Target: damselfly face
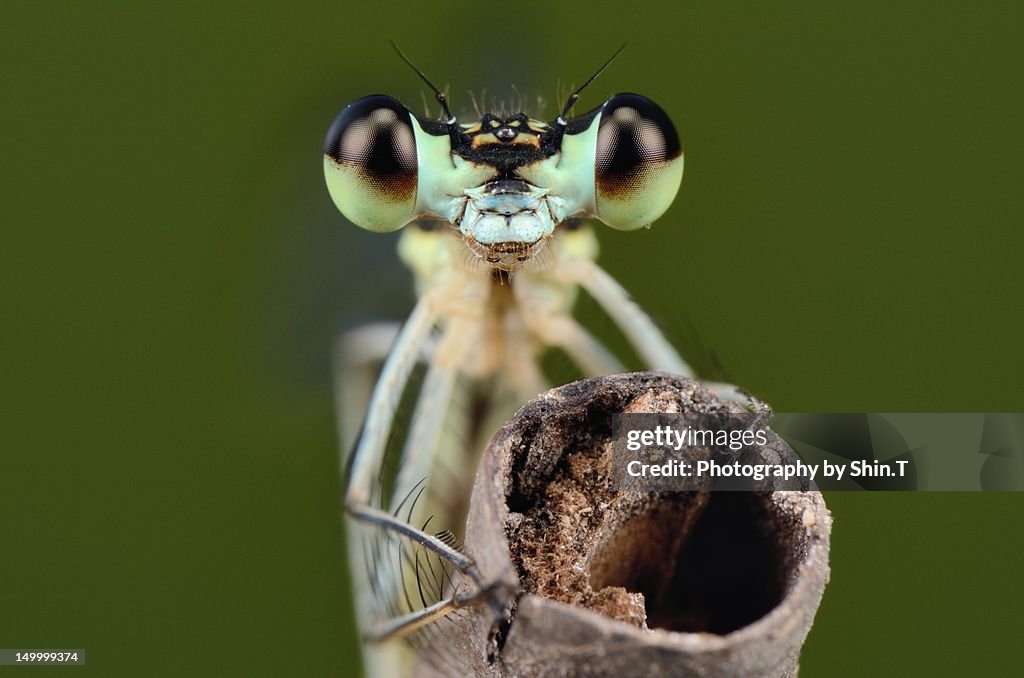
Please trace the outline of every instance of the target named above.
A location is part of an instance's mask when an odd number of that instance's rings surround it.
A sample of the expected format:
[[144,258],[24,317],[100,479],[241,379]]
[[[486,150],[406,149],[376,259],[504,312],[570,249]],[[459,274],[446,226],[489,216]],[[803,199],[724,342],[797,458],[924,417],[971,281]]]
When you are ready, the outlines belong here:
[[468,249],[494,269],[513,270],[542,250],[559,225],[571,218],[596,218],[613,228],[629,230],[647,226],[665,212],[676,195],[683,172],[683,156],[679,138],[671,120],[655,102],[636,94],[617,94],[587,114],[566,120],[562,115],[550,123],[529,119],[523,112],[508,116],[486,114],[473,124],[459,124],[452,115],[445,121],[422,120],[390,95],[371,95],[349,105],[335,118],[324,141],[324,167],[328,189],[339,210],[357,226],[376,232],[394,231],[417,219],[445,220],[458,230]]

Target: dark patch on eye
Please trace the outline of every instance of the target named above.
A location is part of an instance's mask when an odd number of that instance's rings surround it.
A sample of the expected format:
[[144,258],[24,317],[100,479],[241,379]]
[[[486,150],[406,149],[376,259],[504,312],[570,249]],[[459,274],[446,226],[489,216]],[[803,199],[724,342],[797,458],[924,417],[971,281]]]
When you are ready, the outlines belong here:
[[600,191],[608,196],[629,194],[645,184],[649,174],[659,170],[680,156],[682,151],[678,135],[671,121],[662,109],[650,100],[635,94],[620,94],[610,99],[603,108],[598,133],[595,168],[595,179]]
[[374,192],[396,200],[406,200],[415,192],[417,184],[417,161],[414,132],[409,111],[396,100],[384,95],[373,95],[359,100],[346,107],[332,123],[324,142],[324,153],[336,163],[356,171]]

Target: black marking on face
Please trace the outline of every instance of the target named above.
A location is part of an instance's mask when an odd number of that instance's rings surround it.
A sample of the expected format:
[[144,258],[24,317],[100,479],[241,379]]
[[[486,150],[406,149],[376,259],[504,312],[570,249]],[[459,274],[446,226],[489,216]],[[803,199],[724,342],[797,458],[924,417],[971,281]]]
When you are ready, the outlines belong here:
[[492,194],[522,194],[529,193],[530,187],[527,182],[517,179],[500,179],[488,183],[485,187],[486,192]]
[[603,104],[582,115],[569,119],[565,127],[565,134],[572,135],[583,133],[588,130],[593,123],[597,115],[601,113],[605,104]]
[[417,190],[417,158],[414,132],[409,111],[394,98],[384,95],[372,95],[358,100],[345,108],[335,119],[329,129],[324,142],[324,153],[336,163],[355,169],[379,194],[390,196],[397,200],[405,200]]
[[418,119],[423,130],[433,136],[449,136],[452,140],[452,152],[466,160],[477,164],[495,167],[499,173],[499,177],[517,179],[516,170],[559,153],[564,134],[577,134],[588,130],[601,108],[599,107],[582,116],[570,119],[566,126],[530,119],[524,112],[505,117],[488,113],[482,116],[479,122],[461,126],[457,132],[443,122]]
[[636,94],[618,94],[607,101],[602,111],[597,144],[595,177],[599,190],[606,195],[628,194],[644,182],[646,174],[679,157],[682,152],[680,141],[673,124],[664,111],[651,100]]
[[452,150],[465,159],[478,164],[493,166],[498,170],[501,176],[512,177],[516,169],[545,158],[558,152],[558,148],[545,147],[544,143],[547,126],[536,121],[531,121],[523,112],[506,117],[497,116],[489,113],[482,116],[480,122],[464,129],[468,142]]

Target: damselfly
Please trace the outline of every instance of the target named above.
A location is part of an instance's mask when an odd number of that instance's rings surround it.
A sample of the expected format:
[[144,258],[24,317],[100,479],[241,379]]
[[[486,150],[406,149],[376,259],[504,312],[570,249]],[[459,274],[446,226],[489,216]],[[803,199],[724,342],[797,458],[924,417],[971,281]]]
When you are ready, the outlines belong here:
[[[676,129],[663,108],[639,94],[616,94],[586,114],[570,116],[581,92],[614,60],[618,53],[570,96],[553,122],[532,119],[522,112],[488,112],[466,124],[452,116],[447,96],[402,55],[433,92],[444,113],[441,120],[420,118],[391,96],[373,94],[343,108],[329,129],[324,146],[324,167],[329,193],[342,214],[359,227],[380,233],[402,229],[399,254],[415,275],[419,299],[402,328],[376,327],[354,333],[343,344],[338,390],[343,418],[351,420],[371,367],[383,360],[347,470],[345,507],[350,519],[350,556],[361,624],[367,637],[378,641],[409,635],[485,595],[488,582],[478,580],[471,555],[461,552],[452,531],[432,532],[441,527],[456,529],[476,460],[454,455],[439,463],[436,453],[451,454],[453,445],[441,444],[446,417],[457,414],[449,403],[470,398],[467,384],[487,384],[490,404],[502,393],[521,404],[549,386],[538,361],[548,347],[560,348],[588,376],[624,371],[621,361],[571,315],[580,288],[608,313],[648,367],[691,376],[691,369],[622,287],[596,264],[597,239],[586,218],[623,231],[647,227],[667,210],[680,188],[684,156]],[[427,365],[396,476],[384,482],[384,455],[398,403],[417,364]],[[471,582],[467,590],[456,591],[448,570]],[[435,500],[424,522],[425,487]],[[360,529],[375,532],[365,544],[359,538]],[[477,430],[494,433],[475,416]]]

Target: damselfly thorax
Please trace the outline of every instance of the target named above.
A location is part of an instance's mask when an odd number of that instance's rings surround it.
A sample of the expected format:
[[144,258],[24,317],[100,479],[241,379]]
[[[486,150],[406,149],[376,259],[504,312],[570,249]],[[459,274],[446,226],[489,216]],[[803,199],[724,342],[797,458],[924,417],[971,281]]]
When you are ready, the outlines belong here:
[[[524,402],[549,386],[538,360],[547,347],[561,348],[586,376],[623,371],[623,364],[571,314],[580,288],[593,297],[619,327],[648,367],[693,376],[690,370],[651,320],[595,262],[598,242],[587,218],[623,231],[647,227],[668,209],[680,185],[684,160],[678,135],[668,115],[653,101],[637,94],[617,94],[586,114],[569,117],[582,88],[573,93],[559,115],[546,123],[523,114],[486,114],[462,124],[450,112],[446,96],[417,71],[433,90],[445,113],[440,121],[420,118],[391,96],[371,95],[346,106],[330,127],[324,145],[324,168],[328,189],[339,210],[357,226],[380,233],[406,228],[399,243],[400,256],[415,274],[419,301],[401,328],[379,328],[349,337],[342,356],[339,387],[343,408],[352,411],[350,392],[360,370],[376,360],[383,360],[353,453],[349,456],[345,507],[354,524],[398,539],[397,561],[384,568],[385,549],[372,537],[365,553],[357,545],[351,554],[361,621],[368,636],[380,639],[411,634],[479,599],[496,595],[476,574],[472,554],[462,553],[448,531],[431,534],[412,510],[426,485],[450,495],[467,486],[476,464],[461,461],[462,482],[435,474],[434,460],[449,407],[461,382],[491,380]],[[383,458],[399,400],[417,364],[427,365],[389,500],[382,491]],[[410,544],[463,575],[460,580],[426,577]],[[430,524],[456,530],[452,513]]]

